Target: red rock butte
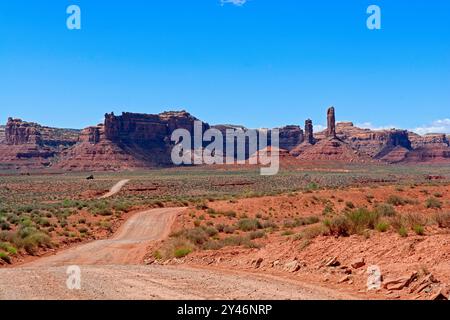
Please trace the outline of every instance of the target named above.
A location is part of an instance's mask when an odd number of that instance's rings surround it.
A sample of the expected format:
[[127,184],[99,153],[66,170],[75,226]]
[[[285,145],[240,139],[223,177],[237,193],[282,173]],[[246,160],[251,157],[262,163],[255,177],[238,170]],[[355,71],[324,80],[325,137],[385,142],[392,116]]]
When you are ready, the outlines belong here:
[[[174,145],[171,138],[173,131],[180,128],[188,130],[193,137],[195,121],[201,121],[185,111],[173,111],[157,114],[139,114],[126,112],[119,116],[106,113],[104,123],[81,130],[52,128],[10,117],[5,126],[0,126],[0,169],[32,169],[51,168],[70,171],[112,171],[171,166],[171,151]],[[280,133],[279,149],[283,150],[281,161],[300,166],[306,161],[315,161],[353,163],[377,162],[390,164],[395,163],[450,163],[450,145],[448,137],[444,134],[433,134],[422,136],[406,130],[394,129],[377,131],[355,127],[351,122],[336,123],[336,111],[334,107],[330,107],[327,112],[327,129],[321,132],[314,133],[313,121],[309,119],[305,120],[304,130],[298,125],[289,125],[278,129]],[[247,129],[241,126],[225,125],[211,125],[202,121],[203,132],[210,128],[214,128],[224,133],[227,129],[234,128]]]

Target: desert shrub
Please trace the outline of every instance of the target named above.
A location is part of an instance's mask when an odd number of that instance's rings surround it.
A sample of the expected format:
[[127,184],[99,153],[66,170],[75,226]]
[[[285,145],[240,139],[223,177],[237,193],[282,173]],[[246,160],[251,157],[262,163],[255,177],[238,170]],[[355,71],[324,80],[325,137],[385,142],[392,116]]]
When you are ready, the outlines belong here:
[[227,225],[226,227],[225,225],[223,232],[227,234],[233,234],[236,230],[237,229],[233,226]]
[[345,203],[346,208],[350,209],[354,209],[355,207],[356,206],[352,203],[354,202],[348,201],[346,202]]
[[[195,245],[187,239],[183,237],[178,237],[174,238],[171,238],[163,243],[162,247],[158,251],[157,256],[161,259],[167,259],[175,257],[180,258],[185,256],[189,254],[195,250]],[[155,257],[156,251],[154,255]]]
[[395,195],[391,195],[387,200],[387,203],[394,206],[400,206],[404,204],[404,199],[399,196]]
[[262,238],[265,236],[265,231],[261,230],[256,231],[250,232],[249,237],[250,241],[251,240]]
[[8,214],[7,220],[12,224],[18,224],[20,221],[20,217],[18,215],[14,214],[10,214],[9,216]]
[[79,232],[83,234],[88,232],[90,230],[88,228],[82,227],[78,229]]
[[46,218],[40,218],[38,222],[38,224],[44,227],[46,227],[50,226],[50,223],[48,219]]
[[250,219],[246,218],[248,219],[242,219],[238,221],[237,225],[239,229],[245,232],[248,231],[253,231],[262,228],[262,226],[259,220],[257,219]]
[[417,201],[405,198],[403,198],[397,195],[390,195],[386,202],[394,206],[402,206],[408,204],[416,204],[417,202]]
[[208,205],[207,205],[206,201],[202,200],[203,201],[199,201],[196,205],[196,209],[199,210],[204,210],[208,209]]
[[396,215],[396,216],[390,218],[389,220],[391,225],[394,229],[398,231],[402,228],[406,229],[406,227],[408,224],[407,220],[404,216],[400,215]]
[[9,264],[11,264],[11,259],[8,254],[4,252],[0,252],[0,259],[4,261]]
[[13,255],[16,254],[17,254],[17,249],[9,244],[4,242],[0,242],[0,249],[1,249],[8,253]]
[[412,226],[412,227],[416,225],[425,225],[427,221],[426,222],[426,218],[422,215],[418,213],[407,213],[409,214],[405,215],[405,218],[407,225]]
[[200,245],[208,241],[209,237],[208,233],[203,229],[198,227],[197,228],[184,230],[179,234],[178,233],[178,237],[183,237],[187,239],[191,242],[196,245]]
[[4,221],[0,223],[0,230],[9,230],[11,229],[10,224],[6,221]]
[[400,235],[402,237],[406,237],[408,236],[408,232],[406,227],[402,226],[398,229],[399,236]]
[[339,217],[334,217],[333,219],[326,221],[325,220],[325,225],[329,227],[330,232],[332,235],[341,236],[349,236],[351,231],[351,227],[349,219],[345,216],[337,216]]
[[153,254],[153,258],[157,260],[159,260],[163,259],[163,257],[160,251],[158,250],[156,250]]
[[436,213],[433,218],[440,228],[450,228],[450,213],[446,212],[448,213]]
[[293,220],[288,220],[284,222],[284,227],[289,228],[293,228],[317,223],[321,220],[316,216],[308,216],[310,217],[305,217],[297,218]]
[[377,213],[368,210],[364,208],[361,208],[350,212],[346,214],[346,218],[348,219],[350,223],[351,233],[360,233],[366,229],[374,229],[376,224],[378,221],[379,217]]
[[220,214],[227,217],[232,218],[233,218],[237,217],[237,213],[235,211],[229,210],[228,211],[220,212],[218,213]]
[[295,233],[291,230],[286,230],[282,232],[281,235],[284,236],[289,236],[294,234]]
[[315,225],[313,226],[309,226],[304,229],[299,233],[298,237],[304,239],[312,239],[317,237],[321,235],[325,235],[329,233],[330,232],[329,227],[328,227],[324,225]]
[[331,204],[327,204],[324,208],[322,212],[323,215],[329,215],[334,213],[334,209],[332,205]]
[[206,233],[209,237],[212,237],[218,234],[218,230],[216,228],[212,227],[208,227],[204,229]]
[[385,221],[381,221],[376,224],[376,230],[380,232],[386,232],[388,229],[389,228],[389,224],[386,222]]
[[385,203],[380,203],[382,204],[377,204],[374,209],[374,212],[380,216],[388,217],[392,217],[396,215],[397,214],[395,209],[391,204]]
[[432,195],[437,198],[441,198],[444,196],[442,195],[444,194],[437,192]]
[[417,224],[413,226],[413,228],[414,232],[418,235],[424,235],[424,226],[422,225]]
[[425,207],[431,209],[440,209],[442,206],[442,202],[437,199],[433,197],[431,197],[427,199],[425,203]]
[[130,211],[132,206],[131,205],[130,203],[126,202],[118,202],[113,205],[113,209],[118,212],[124,212],[126,213]]
[[174,257],[179,258],[185,257],[186,256],[192,252],[192,249],[187,247],[179,247],[174,250]]
[[215,227],[218,232],[224,232],[224,230],[226,226],[225,224],[216,224],[216,225]]
[[271,228],[274,229],[278,228],[278,227],[275,222],[274,222],[270,220],[266,220],[261,223],[261,225],[263,229],[267,229]]
[[309,192],[320,189],[318,184],[314,182],[311,182],[307,184],[305,188],[306,191],[311,191]]
[[34,232],[22,239],[20,245],[24,248],[26,252],[32,255],[34,255],[38,247],[51,247],[51,241],[49,236],[41,232]]

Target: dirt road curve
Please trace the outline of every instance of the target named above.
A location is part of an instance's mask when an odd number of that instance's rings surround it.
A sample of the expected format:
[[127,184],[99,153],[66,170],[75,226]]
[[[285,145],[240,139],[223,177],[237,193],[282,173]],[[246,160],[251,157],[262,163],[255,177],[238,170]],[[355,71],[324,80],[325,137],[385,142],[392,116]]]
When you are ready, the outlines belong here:
[[137,264],[141,263],[150,242],[166,238],[169,235],[171,226],[177,214],[186,209],[182,208],[165,208],[163,209],[156,209],[140,212],[134,215],[129,219],[125,223],[115,234],[112,238],[105,240],[98,240],[63,251],[51,256],[40,259],[26,265],[26,267],[48,266],[87,265],[118,265]]
[[120,181],[111,188],[109,192],[99,198],[99,199],[103,199],[111,197],[118,193],[130,180],[129,179],[125,179]]
[[[147,266],[139,265],[150,242],[166,237],[177,214],[181,213],[184,208],[165,208],[145,211],[138,213],[129,219],[111,239],[96,241],[60,252],[55,255],[43,258],[17,268],[0,269],[0,299],[346,299],[353,298],[331,290],[291,280],[265,275],[243,272],[205,268],[196,268],[182,265],[178,266]],[[68,290],[66,284],[67,278],[66,271],[68,265],[79,265],[81,269],[81,290]]]

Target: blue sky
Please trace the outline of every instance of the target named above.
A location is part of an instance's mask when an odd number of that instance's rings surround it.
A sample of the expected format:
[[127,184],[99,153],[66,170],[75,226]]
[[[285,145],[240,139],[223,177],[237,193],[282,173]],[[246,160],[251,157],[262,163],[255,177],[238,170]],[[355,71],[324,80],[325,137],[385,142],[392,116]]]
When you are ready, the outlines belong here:
[[[48,0],[32,1],[0,1],[0,124],[10,116],[54,126],[80,128],[100,122],[104,113],[125,111],[155,113],[167,110],[185,109],[208,123],[233,123],[255,128],[304,123],[305,118],[312,118],[316,124],[325,124],[325,109],[332,104],[337,108],[337,120],[347,120],[373,127],[395,126],[405,128],[417,128],[421,132],[450,130],[450,0],[378,0],[364,1],[234,0],[223,3],[219,0],[180,1],[124,0]],[[369,31],[366,26],[366,8],[372,4],[380,5],[382,12],[382,30]],[[82,30],[68,30],[66,26],[66,8],[73,3],[82,9]]]

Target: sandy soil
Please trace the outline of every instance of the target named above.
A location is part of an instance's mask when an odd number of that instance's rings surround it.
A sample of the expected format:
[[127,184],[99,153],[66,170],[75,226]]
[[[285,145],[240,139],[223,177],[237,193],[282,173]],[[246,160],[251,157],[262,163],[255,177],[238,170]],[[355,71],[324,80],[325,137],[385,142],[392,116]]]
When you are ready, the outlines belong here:
[[123,187],[130,181],[129,179],[125,179],[120,181],[111,188],[109,192],[99,198],[99,199],[103,199],[111,197],[120,192]]

